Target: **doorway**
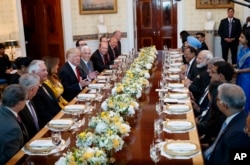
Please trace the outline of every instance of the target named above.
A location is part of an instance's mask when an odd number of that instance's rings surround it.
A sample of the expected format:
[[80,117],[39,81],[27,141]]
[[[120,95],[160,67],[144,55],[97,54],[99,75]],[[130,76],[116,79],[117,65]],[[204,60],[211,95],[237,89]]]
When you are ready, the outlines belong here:
[[138,0],[136,5],[137,25],[137,36],[138,40],[137,41],[138,49],[148,46],[155,45],[157,50],[162,50],[164,45],[167,45],[168,48],[176,48],[177,46],[177,4],[175,0]]
[[60,0],[21,0],[22,12],[23,18],[23,22],[25,38],[26,52],[27,56],[31,57],[34,59],[41,59],[45,56],[52,56],[60,58],[60,66],[64,64],[65,60],[64,54],[63,33],[62,27],[61,6]]

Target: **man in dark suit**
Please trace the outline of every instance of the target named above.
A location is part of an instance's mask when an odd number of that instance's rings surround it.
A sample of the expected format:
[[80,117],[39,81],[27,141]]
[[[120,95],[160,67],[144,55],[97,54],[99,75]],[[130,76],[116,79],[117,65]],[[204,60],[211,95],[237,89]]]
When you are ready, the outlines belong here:
[[198,73],[196,61],[197,52],[195,48],[191,46],[187,46],[184,51],[184,56],[186,63],[187,61],[187,65],[186,78],[187,78],[191,81],[193,81],[196,77]]
[[[208,61],[212,59],[213,57],[213,53],[207,50],[204,50],[200,52],[197,57],[196,60],[197,65],[196,65],[198,72],[197,76],[196,77],[192,82],[188,79],[185,80],[185,86],[189,88],[189,90],[192,94],[196,102],[197,101],[198,101],[205,89],[208,85],[210,81],[210,78],[208,73],[207,70]],[[197,115],[202,112],[200,110],[200,112],[195,115]]]
[[17,84],[13,84],[5,88],[2,99],[2,104],[0,107],[0,164],[2,165],[6,163],[16,152],[20,150],[27,141],[28,137],[28,134],[24,124],[21,121],[19,115],[18,115],[20,111],[22,111],[25,105],[26,101],[26,93],[25,88]]
[[222,19],[219,26],[218,33],[220,35],[221,39],[222,55],[225,61],[227,62],[228,58],[228,53],[229,49],[231,50],[232,62],[232,64],[236,64],[237,54],[237,50],[239,42],[239,37],[241,33],[241,24],[239,19],[235,18],[234,17],[234,9],[232,8],[228,8],[227,11],[228,17],[224,19]]
[[96,77],[99,72],[95,71],[94,70],[93,62],[90,59],[92,55],[91,53],[91,49],[87,46],[83,46],[80,51],[81,53],[81,58],[79,67],[81,67],[84,71],[87,74],[91,74],[89,73],[93,74],[93,78],[97,78]]
[[37,112],[36,108],[32,100],[32,99],[36,94],[39,88],[40,83],[40,79],[38,75],[26,73],[26,74],[21,75],[20,79],[19,80],[19,84],[26,88],[28,100],[27,99],[26,104],[24,108],[19,114],[23,122],[27,129],[29,136],[30,139],[40,130],[38,113]]
[[80,93],[84,87],[85,87],[89,84],[91,79],[93,79],[92,74],[86,74],[80,66],[79,68],[80,62],[80,50],[76,48],[72,48],[68,50],[67,49],[66,55],[67,61],[62,67],[59,72],[59,76],[61,80],[61,82],[64,88],[64,91],[62,95],[67,101],[70,101]]
[[115,49],[115,54],[119,56],[121,53],[121,42],[120,41],[122,37],[122,35],[121,31],[117,30],[116,29],[113,33],[113,36],[111,37],[115,37],[117,40],[117,47]]
[[53,92],[47,85],[43,83],[46,79],[47,81],[47,74],[48,76],[47,68],[43,60],[33,60],[30,64],[28,68],[28,73],[32,73],[38,75],[40,79],[40,85],[36,95],[34,96],[32,100],[35,106],[38,113],[38,118],[40,126],[40,128],[44,127],[61,109],[55,96]]
[[115,63],[114,65],[114,61],[109,61],[107,57],[108,51],[108,43],[106,42],[100,42],[99,47],[93,54],[92,53],[91,59],[93,63],[95,71],[96,69],[98,72],[102,72],[105,69],[109,69],[118,68],[118,67]]
[[119,55],[115,52],[115,48],[117,48],[118,42],[116,38],[115,37],[111,37],[109,41],[108,50],[108,56],[106,57],[108,57],[110,61],[114,61],[118,56]]
[[244,107],[246,99],[244,92],[240,87],[234,84],[224,83],[218,87],[217,105],[221,112],[225,114],[227,118],[226,118],[216,139],[212,145],[204,152],[204,157],[207,164],[215,165],[216,164],[230,164],[230,159],[232,160],[230,152],[237,150],[239,152],[250,148],[250,139],[246,133],[245,135],[244,129],[246,121],[247,115],[244,111]]
[[205,34],[201,32],[197,32],[199,33],[196,33],[196,38],[201,42],[201,46],[200,50],[208,50],[208,47],[206,43],[205,42]]

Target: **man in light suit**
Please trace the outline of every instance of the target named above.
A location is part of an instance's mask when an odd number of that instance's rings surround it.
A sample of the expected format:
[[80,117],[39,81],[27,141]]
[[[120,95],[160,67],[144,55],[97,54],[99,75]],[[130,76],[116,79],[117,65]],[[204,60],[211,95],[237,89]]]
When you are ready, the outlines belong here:
[[3,93],[2,101],[2,105],[0,107],[0,164],[2,165],[6,163],[14,154],[22,148],[26,141],[27,141],[28,137],[27,131],[25,127],[19,119],[19,112],[22,111],[25,105],[26,101],[26,92],[25,88],[17,84],[13,84],[6,87]]
[[88,74],[92,74],[93,79],[96,78],[96,77],[98,73],[98,71],[94,71],[93,63],[90,59],[92,55],[91,53],[91,49],[87,46],[83,46],[80,50],[81,54],[81,58],[79,67],[81,67],[87,75]]
[[227,11],[228,18],[222,19],[219,26],[218,33],[220,35],[221,39],[222,55],[225,61],[227,62],[228,58],[228,53],[229,49],[231,50],[232,64],[236,64],[237,54],[237,50],[239,42],[239,37],[241,33],[241,24],[239,19],[235,18],[234,17],[234,9],[232,8],[228,8]]
[[44,127],[61,109],[61,108],[58,103],[58,101],[53,92],[45,83],[44,85],[44,81],[47,80],[47,74],[48,76],[47,68],[44,61],[42,60],[33,60],[30,64],[28,68],[28,73],[32,73],[38,75],[40,79],[40,85],[38,90],[36,94],[32,99],[38,113],[38,118],[40,126],[40,128]]
[[240,87],[234,84],[224,83],[218,87],[217,105],[221,112],[225,114],[227,118],[226,119],[216,139],[212,145],[204,152],[204,157],[207,164],[215,165],[216,164],[230,164],[230,160],[234,160],[230,152],[234,152],[236,151],[240,152],[250,148],[250,139],[246,133],[245,135],[244,129],[246,121],[247,115],[244,111],[244,107],[246,99],[244,92]]
[[26,88],[27,92],[27,99],[26,104],[24,108],[19,114],[22,120],[22,121],[26,127],[29,134],[29,138],[31,139],[40,129],[39,119],[37,109],[34,104],[32,100],[32,99],[36,94],[39,88],[40,83],[40,79],[38,75],[26,73],[26,74],[21,75],[21,76],[19,79],[19,84]]
[[83,69],[80,66],[79,68],[80,62],[80,50],[77,48],[72,48],[68,50],[67,49],[66,55],[67,61],[62,67],[59,72],[59,77],[64,88],[64,91],[62,95],[67,101],[70,101],[79,94],[82,90],[84,88],[88,85],[93,78],[90,73],[89,75],[85,73]]

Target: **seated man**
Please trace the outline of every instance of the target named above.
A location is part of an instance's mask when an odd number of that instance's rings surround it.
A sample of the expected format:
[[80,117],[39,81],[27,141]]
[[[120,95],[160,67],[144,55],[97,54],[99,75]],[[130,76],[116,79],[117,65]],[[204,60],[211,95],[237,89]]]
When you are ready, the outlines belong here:
[[80,53],[79,49],[75,48],[70,48],[72,49],[67,50],[66,55],[67,62],[63,65],[59,72],[59,77],[64,88],[64,91],[62,95],[68,102],[70,101],[80,93],[84,87],[85,87],[90,83],[89,79],[90,80],[94,77],[88,77],[88,76],[79,65],[80,65]]
[[29,136],[30,139],[33,138],[34,134],[35,136],[40,129],[37,109],[34,105],[32,99],[36,94],[39,88],[40,83],[40,79],[38,75],[25,73],[27,74],[22,74],[19,80],[19,84],[26,88],[27,92],[27,99],[26,104],[24,108],[19,114],[23,122],[27,129]]
[[216,139],[212,145],[204,152],[204,157],[207,164],[215,165],[216,164],[230,164],[230,152],[235,150],[240,151],[250,148],[250,139],[246,133],[245,135],[244,129],[246,121],[247,115],[244,111],[244,107],[246,100],[245,94],[241,87],[234,84],[224,83],[218,87],[217,105],[221,112],[225,114],[227,118],[224,122]]
[[112,61],[108,60],[108,43],[106,42],[100,42],[99,47],[92,55],[91,60],[92,61],[94,66],[94,70],[98,70],[96,71],[101,72],[105,69],[109,69],[118,68],[118,67],[115,63],[114,65],[114,61]]
[[6,163],[16,152],[20,150],[27,141],[28,137],[28,134],[24,124],[21,121],[19,115],[18,115],[20,111],[22,111],[25,105],[26,101],[26,92],[25,88],[17,84],[13,84],[5,88],[2,99],[2,104],[0,107],[0,164],[2,165]]
[[44,127],[61,109],[61,108],[58,103],[58,101],[50,87],[49,87],[43,82],[48,79],[47,78],[48,75],[47,68],[44,61],[42,60],[33,60],[30,64],[28,68],[28,73],[32,73],[38,75],[40,78],[40,85],[38,90],[36,94],[33,98],[32,100],[36,109],[38,113],[38,118],[40,126],[40,128]]
[[115,54],[117,54],[119,56],[121,53],[121,41],[122,35],[121,31],[117,30],[116,29],[113,33],[113,38],[114,36],[117,40],[118,41],[117,46],[115,49]]
[[118,57],[119,54],[116,54],[115,49],[117,48],[118,44],[118,42],[116,38],[115,37],[111,37],[109,41],[108,52],[109,56],[110,60],[109,58],[110,61],[114,61],[114,59]]
[[208,50],[208,47],[205,42],[205,34],[200,32],[199,32],[197,33],[196,34],[196,38],[201,42],[201,46],[200,50]]

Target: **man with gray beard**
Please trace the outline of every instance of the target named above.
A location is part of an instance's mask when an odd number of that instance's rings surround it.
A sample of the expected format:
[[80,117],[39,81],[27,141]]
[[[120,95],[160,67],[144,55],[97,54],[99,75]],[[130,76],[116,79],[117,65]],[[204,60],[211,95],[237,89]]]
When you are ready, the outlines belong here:
[[196,64],[198,71],[198,73],[194,81],[191,81],[188,79],[185,80],[185,86],[189,88],[189,90],[192,94],[194,98],[194,101],[198,101],[203,93],[206,87],[207,87],[210,82],[210,78],[208,73],[207,70],[208,61],[212,59],[213,57],[213,53],[207,50],[203,50],[202,52],[201,50],[196,59]]

